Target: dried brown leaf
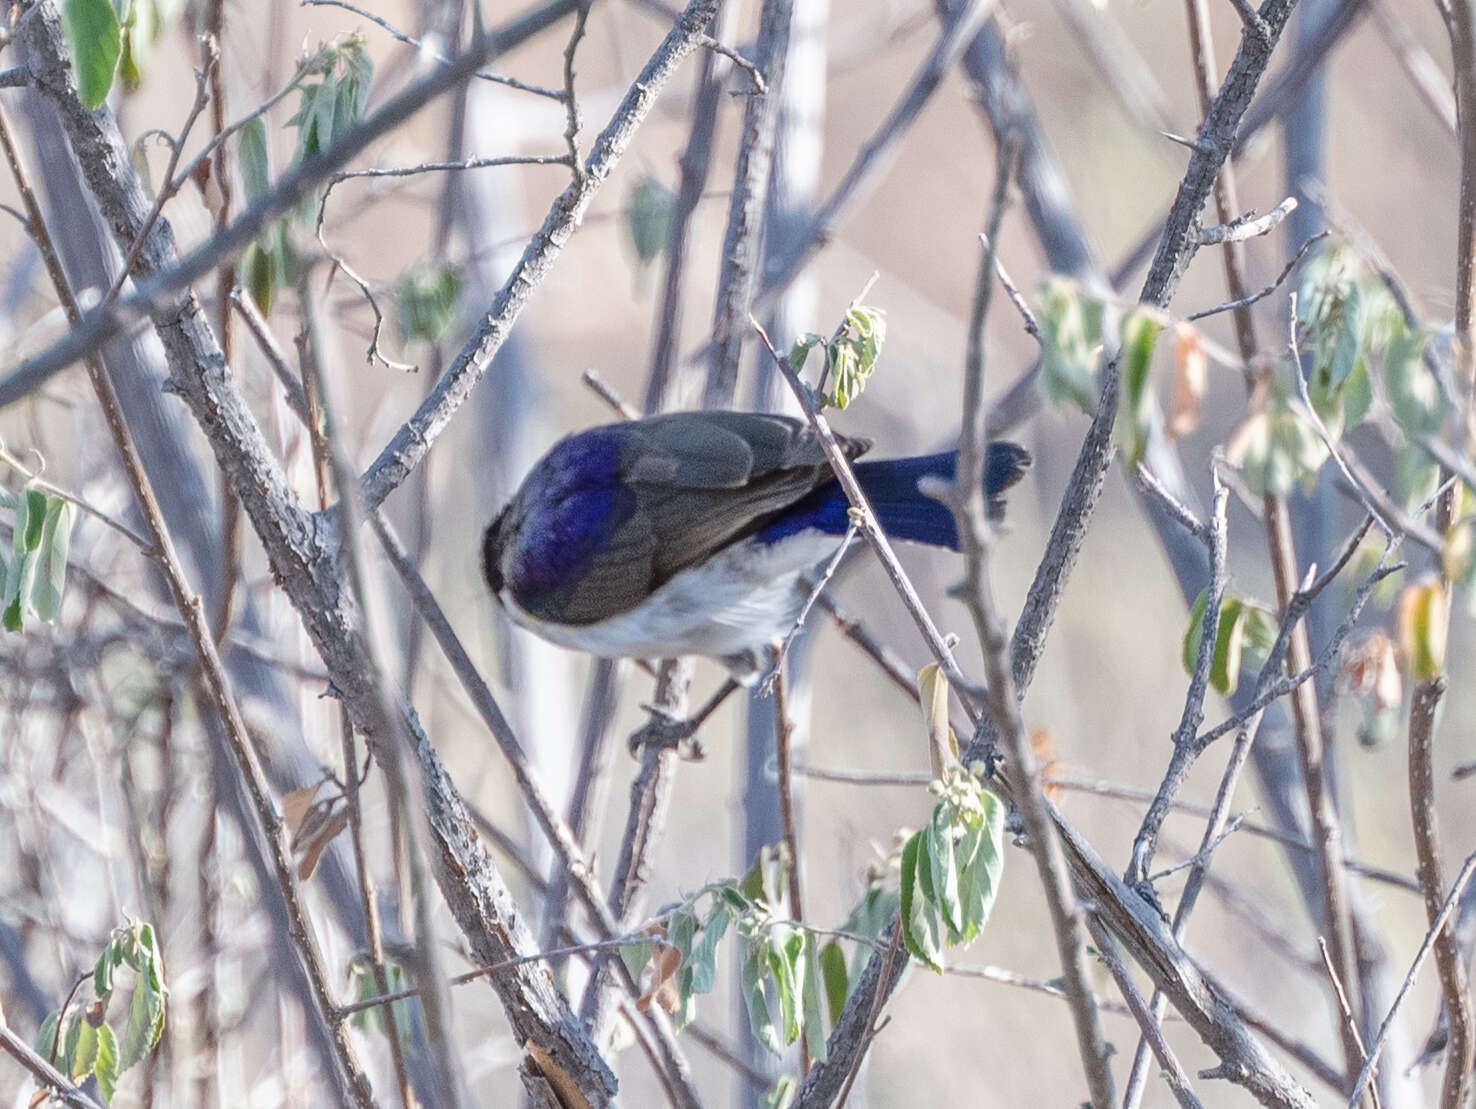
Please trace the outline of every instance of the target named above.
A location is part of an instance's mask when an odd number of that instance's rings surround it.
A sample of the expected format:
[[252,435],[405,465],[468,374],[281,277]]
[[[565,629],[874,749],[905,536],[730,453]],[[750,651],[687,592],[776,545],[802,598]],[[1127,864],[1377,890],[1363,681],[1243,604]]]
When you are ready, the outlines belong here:
[[1192,433],[1199,424],[1202,404],[1207,382],[1207,358],[1198,329],[1188,323],[1180,323],[1176,328],[1174,391],[1167,435],[1170,441]]
[[321,779],[315,784],[292,791],[285,795],[282,802],[283,819],[290,837],[295,838],[304,819],[312,808],[316,797],[327,779]]

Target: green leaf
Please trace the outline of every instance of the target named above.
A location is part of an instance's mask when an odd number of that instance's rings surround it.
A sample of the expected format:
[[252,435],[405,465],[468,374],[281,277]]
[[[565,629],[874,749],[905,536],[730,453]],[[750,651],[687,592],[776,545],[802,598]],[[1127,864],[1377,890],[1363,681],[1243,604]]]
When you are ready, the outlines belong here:
[[980,797],[983,813],[978,849],[967,869],[968,886],[972,894],[973,905],[970,917],[971,933],[965,938],[972,939],[987,923],[998,895],[1003,876],[1005,833],[1007,806],[991,791],[981,788]]
[[1052,277],[1042,285],[1037,314],[1041,330],[1042,366],[1041,383],[1047,397],[1057,408],[1072,404],[1088,414],[1096,409],[1095,384],[1102,343],[1103,304],[1100,300],[1087,296],[1080,285],[1068,278]]
[[818,958],[820,972],[822,977],[829,1019],[832,1027],[838,1022],[848,999],[850,986],[844,953],[837,940],[832,939],[821,948]]
[[936,970],[942,972],[942,942],[940,922],[932,909],[930,892],[925,887],[927,868],[925,840],[930,829],[924,828],[910,837],[903,849],[901,861],[901,922],[904,941],[910,953]]
[[97,1029],[97,1045],[93,1068],[104,1102],[110,1103],[116,1091],[117,1081],[120,1073],[118,1045],[114,1031],[108,1023],[102,1023]]
[[424,263],[412,266],[403,273],[397,287],[400,332],[406,341],[418,339],[433,343],[444,339],[454,328],[459,320],[461,286],[460,271],[452,265]]
[[60,1057],[57,1062],[58,1069],[70,1074],[79,1049],[82,1033],[82,1026],[86,1023],[79,1017],[74,1015],[68,1018],[63,1038],[63,1046]]
[[[1314,483],[1329,451],[1315,429],[1289,404],[1285,391],[1278,387],[1266,400],[1265,407],[1252,413],[1232,436],[1226,448],[1226,459],[1240,468],[1250,488],[1258,495],[1266,494],[1285,495],[1299,482]],[[1329,431],[1336,435],[1338,428],[1330,424]],[[1342,415],[1340,411],[1336,417],[1340,428]]]
[[704,924],[700,940],[692,950],[689,960],[691,971],[691,989],[693,993],[708,993],[714,988],[716,977],[716,950],[732,919],[732,913],[725,903],[718,900]]
[[56,1057],[56,1042],[59,1023],[61,1014],[59,1010],[53,1010],[44,1020],[38,1030],[34,1043],[37,1054],[50,1061]]
[[128,1018],[125,1025],[119,1053],[120,1071],[129,1069],[141,1061],[157,1043],[163,1031],[165,1016],[164,996],[150,986],[145,974],[141,973],[134,989]]
[[95,110],[103,104],[111,87],[121,51],[121,29],[117,14],[110,0],[65,0],[62,13],[63,26],[68,40],[81,99],[88,108]]
[[72,1054],[70,1073],[74,1080],[84,1079],[92,1073],[96,1060],[98,1048],[98,1040],[97,1029],[88,1021],[84,1019],[77,1022],[77,1038],[76,1049]]
[[1411,674],[1417,682],[1430,682],[1444,673],[1449,622],[1448,601],[1443,585],[1436,579],[1426,583],[1410,585],[1401,593],[1398,610],[1399,647]]
[[244,251],[240,264],[241,282],[247,289],[263,317],[269,317],[274,299],[275,287],[273,258],[254,241]]
[[1423,362],[1423,352],[1428,337],[1422,333],[1396,335],[1391,341],[1385,356],[1382,378],[1385,396],[1399,425],[1410,438],[1437,432],[1444,419],[1447,407],[1435,376]]
[[800,984],[802,1003],[802,1023],[804,1039],[811,1058],[817,1062],[824,1062],[828,1057],[824,1019],[822,1011],[822,996],[825,992],[825,984],[821,971],[815,936],[809,933],[801,933],[802,950],[799,965],[802,974]]
[[1373,395],[1367,359],[1360,359],[1354,371],[1344,383],[1342,388],[1343,398],[1343,427],[1350,430],[1362,423],[1372,407]]
[[876,367],[885,337],[885,319],[882,310],[857,305],[848,310],[839,336],[827,346],[829,361],[828,391],[822,396],[828,406],[844,409],[859,396]]
[[1125,464],[1132,471],[1142,459],[1154,405],[1151,387],[1151,371],[1156,343],[1166,321],[1162,313],[1148,307],[1137,307],[1124,316],[1121,327],[1121,351],[1119,401],[1115,430]]
[[756,1040],[776,1055],[782,1053],[783,1046],[773,1019],[764,986],[768,943],[764,938],[755,938],[746,943],[740,966],[740,978],[744,994],[751,1030]]
[[237,135],[237,153],[248,206],[270,189],[271,175],[269,145],[265,121],[259,116],[253,118],[243,125]]
[[941,804],[935,807],[930,834],[927,838],[929,873],[934,894],[932,900],[948,926],[950,942],[954,935],[962,931],[962,907],[959,900],[958,877],[954,854],[953,814],[949,805]]
[[762,1109],[788,1109],[792,1105],[799,1090],[798,1082],[793,1075],[781,1075],[770,1089],[763,1094],[760,1102]]
[[813,332],[809,332],[800,336],[795,342],[791,349],[788,359],[791,366],[797,373],[802,370],[811,350],[825,343],[825,338]]
[[1253,660],[1258,667],[1265,660],[1274,646],[1280,629],[1277,615],[1268,608],[1246,599],[1242,599],[1242,613],[1244,629],[1243,653],[1248,661]]
[[[1226,595],[1222,600],[1210,672],[1210,684],[1225,696],[1233,693],[1238,684],[1247,637],[1247,629],[1252,619],[1247,615],[1252,607],[1239,597]],[[1204,612],[1207,604],[1207,593],[1201,593],[1192,608],[1189,626],[1184,637],[1182,659],[1186,672],[1193,673],[1200,650]],[[1263,627],[1257,615],[1257,643],[1263,641]],[[1276,635],[1273,622],[1272,639]]]
[[643,174],[634,187],[626,214],[629,234],[641,267],[647,266],[657,258],[667,245],[675,197],[672,190],[651,176]]
[[1186,673],[1192,674],[1195,668],[1203,636],[1203,619],[1208,600],[1208,589],[1201,591],[1191,608],[1188,626],[1183,639],[1181,661]]
[[652,954],[652,944],[645,942],[624,945],[618,948],[618,952],[631,978],[638,982],[642,973],[650,961]]
[[94,975],[94,993],[100,999],[106,999],[112,994],[114,973],[121,962],[121,955],[116,941],[111,941],[104,949],[95,966]]
[[784,1015],[786,1044],[796,1042],[802,1033],[802,1018],[805,934],[802,930],[780,925],[771,931],[771,935],[777,941],[772,948],[772,960],[775,964],[781,985],[780,999]]
[[27,503],[26,521],[23,533],[24,537],[24,552],[33,553],[40,549],[47,508],[47,498],[45,492],[35,488],[28,488],[25,492]]
[[59,616],[65,587],[68,562],[70,538],[76,515],[76,505],[59,497],[48,497],[47,505],[38,557],[38,574],[33,590],[33,603],[38,617],[45,622],[55,622]]

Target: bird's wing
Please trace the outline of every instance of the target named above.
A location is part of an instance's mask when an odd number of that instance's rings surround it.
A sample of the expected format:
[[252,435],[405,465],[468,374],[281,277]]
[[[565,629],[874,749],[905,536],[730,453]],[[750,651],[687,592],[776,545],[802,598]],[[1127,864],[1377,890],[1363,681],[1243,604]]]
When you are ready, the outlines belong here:
[[[573,623],[592,623],[633,608],[682,569],[704,561],[832,477],[818,438],[808,425],[788,417],[754,413],[704,412],[668,414],[627,425],[632,439],[622,453],[621,481],[630,495],[629,513],[594,553],[573,589],[564,598],[561,619]],[[840,439],[847,457],[855,458],[871,446],[865,439]]]

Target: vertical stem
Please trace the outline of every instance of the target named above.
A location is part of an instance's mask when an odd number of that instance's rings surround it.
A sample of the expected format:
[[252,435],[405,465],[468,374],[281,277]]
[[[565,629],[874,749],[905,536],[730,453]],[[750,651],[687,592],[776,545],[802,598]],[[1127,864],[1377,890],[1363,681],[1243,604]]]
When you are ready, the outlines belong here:
[[[1291,695],[1292,718],[1317,853],[1322,901],[1322,921],[1338,979],[1345,985],[1357,1012],[1362,998],[1361,969],[1356,957],[1346,872],[1343,866],[1342,830],[1325,763],[1325,744],[1315,682],[1302,683]],[[1286,498],[1268,494],[1263,498],[1268,544],[1279,610],[1284,615],[1298,587],[1298,560]],[[1208,112],[1213,101],[1216,72],[1206,0],[1188,0],[1192,53],[1202,111]],[[1228,294],[1232,300],[1246,296],[1243,244],[1234,242],[1221,245]],[[1233,169],[1227,160],[1216,180],[1213,191],[1219,222],[1225,223],[1239,215]],[[1242,307],[1233,313],[1238,350],[1248,367],[1259,350],[1250,308]],[[1311,648],[1306,624],[1300,621],[1292,630],[1286,661],[1289,673],[1298,673],[1311,663]],[[1349,1080],[1362,1066],[1362,1054],[1353,1028],[1338,1020]]]
[[793,0],[763,0],[755,62],[764,76],[765,90],[751,94],[745,113],[744,126],[728,220],[713,331],[713,359],[704,395],[704,407],[725,408],[732,403],[755,290],[774,143],[777,130],[780,98],[793,13]]
[[[239,574],[241,546],[240,507],[228,480],[222,473],[220,483],[222,546],[221,581],[211,622],[212,633],[218,643],[222,641],[229,627],[237,578]],[[213,134],[217,136],[227,127],[223,45],[225,0],[210,0],[206,12],[206,32],[214,42],[215,61],[209,70]],[[235,265],[225,264],[217,270],[216,328],[226,364],[232,364],[234,341],[230,294],[235,282]],[[211,172],[220,200],[214,221],[217,233],[228,224],[231,212],[232,190],[231,166],[228,157],[228,143],[219,143],[213,154]]]
[[[1418,875],[1428,919],[1433,927],[1443,908],[1445,885],[1435,807],[1432,744],[1437,712],[1447,684],[1444,675],[1419,684],[1412,694],[1409,730],[1409,786]],[[1433,949],[1449,1022],[1447,1060],[1440,1102],[1442,1109],[1464,1109],[1470,1099],[1472,1085],[1471,1054],[1472,1007],[1467,968],[1453,932],[1447,929],[1436,935]]]

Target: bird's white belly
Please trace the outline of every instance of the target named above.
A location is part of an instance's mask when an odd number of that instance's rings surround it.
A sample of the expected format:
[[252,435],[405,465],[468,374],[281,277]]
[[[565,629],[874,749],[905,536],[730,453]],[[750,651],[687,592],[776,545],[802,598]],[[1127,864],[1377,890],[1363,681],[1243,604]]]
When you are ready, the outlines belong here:
[[501,598],[516,622],[555,643],[606,657],[663,657],[687,654],[722,657],[759,649],[788,633],[806,597],[796,584],[800,575],[832,557],[839,543],[838,537],[809,530],[765,546],[749,541],[680,572],[633,609],[593,624],[571,625],[542,620],[520,608],[506,591]]

